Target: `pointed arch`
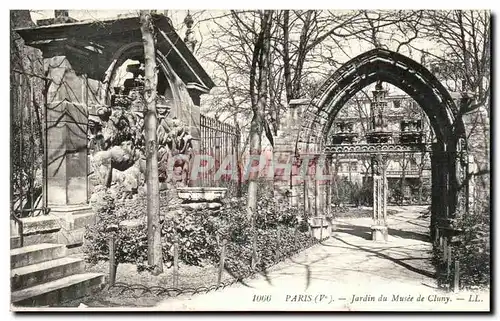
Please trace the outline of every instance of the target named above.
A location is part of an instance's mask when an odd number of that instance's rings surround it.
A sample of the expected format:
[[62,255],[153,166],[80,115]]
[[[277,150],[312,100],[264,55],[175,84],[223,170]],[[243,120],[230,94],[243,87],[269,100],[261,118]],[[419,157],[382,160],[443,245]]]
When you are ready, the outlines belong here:
[[304,113],[304,120],[296,142],[308,143],[324,143],[324,138],[330,129],[337,114],[347,101],[363,88],[379,80],[392,84],[405,92],[417,102],[428,117],[438,140],[445,150],[455,149],[458,138],[465,138],[465,129],[457,107],[450,94],[437,78],[427,69],[417,62],[401,54],[384,49],[377,48],[366,52],[348,61],[338,69],[325,81],[312,98]]

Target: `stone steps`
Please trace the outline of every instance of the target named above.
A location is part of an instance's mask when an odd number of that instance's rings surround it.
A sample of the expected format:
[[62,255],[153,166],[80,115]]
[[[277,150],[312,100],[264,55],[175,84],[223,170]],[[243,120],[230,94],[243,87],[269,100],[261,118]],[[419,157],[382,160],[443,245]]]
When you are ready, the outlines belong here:
[[45,283],[21,290],[13,292],[11,296],[11,301],[14,306],[32,307],[49,306],[55,306],[62,302],[75,299],[89,295],[101,290],[105,285],[105,278],[103,274],[97,273],[85,273],[68,276],[60,279]]
[[11,269],[15,269],[21,267],[43,262],[60,258],[64,257],[66,254],[66,247],[62,244],[55,244],[43,243],[41,244],[37,244],[11,250]]
[[83,259],[67,257],[57,259],[43,262],[14,269],[11,270],[11,290],[17,290],[48,282],[68,276],[83,272],[84,265]]
[[11,301],[14,306],[53,306],[65,301],[79,298],[93,293],[102,289],[105,284],[105,276],[100,273],[84,273],[84,263],[82,259],[68,256],[68,250],[65,244],[51,244],[44,243],[11,249]]
[[[44,243],[61,243],[72,247],[82,245],[85,232],[85,227],[91,224],[95,221],[95,215],[92,213],[83,213],[70,216],[71,220],[66,220],[54,215],[50,215],[35,217],[22,218],[23,226],[23,245],[26,246]],[[11,249],[20,247],[20,239],[16,223],[15,225],[11,219],[11,237],[10,239]]]

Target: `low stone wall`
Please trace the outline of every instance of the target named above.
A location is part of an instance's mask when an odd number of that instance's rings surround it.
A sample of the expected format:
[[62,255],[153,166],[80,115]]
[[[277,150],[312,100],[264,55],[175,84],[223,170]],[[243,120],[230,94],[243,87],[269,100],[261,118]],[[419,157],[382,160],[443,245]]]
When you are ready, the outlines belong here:
[[[22,218],[21,220],[23,227],[23,246],[45,243],[51,243],[64,244],[68,247],[75,248],[74,252],[80,250],[84,241],[85,227],[90,224],[93,224],[95,220],[95,215],[90,208],[87,208],[76,212],[68,212],[63,215],[57,212],[41,216]],[[10,229],[11,235],[11,248],[16,248],[20,246],[20,238],[18,226],[14,221],[11,221]]]

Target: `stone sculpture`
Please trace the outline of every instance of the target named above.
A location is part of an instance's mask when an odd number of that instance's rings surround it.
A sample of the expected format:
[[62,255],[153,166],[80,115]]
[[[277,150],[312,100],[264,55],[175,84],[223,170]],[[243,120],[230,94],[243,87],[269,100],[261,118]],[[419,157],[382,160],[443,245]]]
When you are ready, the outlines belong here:
[[[95,153],[90,157],[94,178],[98,185],[118,189],[124,197],[131,198],[144,183],[146,162],[145,149],[143,102],[140,92],[140,80],[135,79],[135,88],[124,90],[116,87],[111,106],[102,106],[96,109],[96,113],[100,120],[100,125],[92,138],[96,147]],[[192,140],[188,127],[177,118],[168,118],[170,107],[160,104],[164,97],[159,95],[158,100],[158,125],[157,130],[159,173],[159,182],[168,186],[187,186],[188,182],[189,163],[191,158]],[[173,156],[175,161],[169,165],[169,161]],[[174,157],[180,154],[185,155],[184,157]]]

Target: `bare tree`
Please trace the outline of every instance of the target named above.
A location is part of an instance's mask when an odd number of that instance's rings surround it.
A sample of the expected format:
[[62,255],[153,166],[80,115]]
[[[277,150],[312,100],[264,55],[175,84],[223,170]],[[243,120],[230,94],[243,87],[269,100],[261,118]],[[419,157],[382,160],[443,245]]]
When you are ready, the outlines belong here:
[[418,49],[428,57],[432,71],[450,91],[458,92],[462,95],[459,101],[459,117],[463,117],[466,126],[468,130],[468,139],[469,145],[474,154],[479,167],[477,172],[481,177],[480,181],[485,190],[489,190],[489,166],[490,144],[490,114],[491,92],[490,88],[491,82],[491,67],[490,63],[491,57],[491,31],[490,12],[470,10],[468,11],[455,10],[451,11],[426,11],[423,21],[419,24],[422,36],[436,44],[437,51]]
[[140,10],[140,16],[141,30],[144,49],[145,73],[144,95],[145,101],[145,114],[144,118],[145,136],[146,166],[147,202],[148,240],[148,264],[154,266],[153,273],[157,275],[163,272],[163,263],[161,241],[161,228],[159,218],[159,192],[158,169],[157,119],[156,104],[158,78],[157,77],[156,54],[154,32],[154,28],[151,16],[151,12],[147,10]]

